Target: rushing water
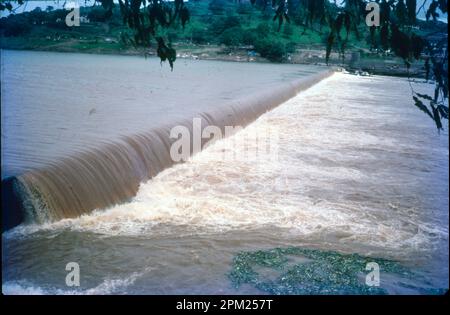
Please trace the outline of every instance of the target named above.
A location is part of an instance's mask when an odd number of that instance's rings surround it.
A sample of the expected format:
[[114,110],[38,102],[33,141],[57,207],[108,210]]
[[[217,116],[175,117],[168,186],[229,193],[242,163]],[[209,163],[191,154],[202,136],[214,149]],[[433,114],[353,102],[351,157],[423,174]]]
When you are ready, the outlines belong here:
[[[360,258],[348,254],[358,254],[381,264],[381,286],[385,293],[429,293],[448,288],[448,131],[438,134],[432,121],[413,106],[409,83],[403,79],[380,77],[358,77],[337,73],[260,117],[243,130],[206,148],[185,163],[172,166],[139,186],[136,196],[128,202],[78,217],[40,224],[23,224],[2,234],[3,292],[11,294],[29,293],[46,294],[175,294],[290,293],[283,285],[282,270],[273,268],[267,253],[281,253],[286,256],[285,270],[308,263],[308,255],[316,255],[321,263],[330,257],[342,264],[324,270],[329,274],[341,276],[341,269],[366,272]],[[262,285],[254,281],[236,281],[237,268],[249,266],[243,259],[249,259],[260,278],[275,286]],[[67,262],[79,262],[81,273],[81,287],[69,288],[65,284]],[[412,272],[414,276],[406,277],[401,268],[383,268],[385,258]],[[272,134],[277,134],[276,150],[267,150],[267,142]],[[433,86],[413,82],[414,89],[428,92]],[[229,75],[241,68],[239,64],[225,64],[222,70],[230,68]],[[305,293],[317,293],[317,287],[308,288]],[[272,248],[283,248],[286,252],[274,252]]]

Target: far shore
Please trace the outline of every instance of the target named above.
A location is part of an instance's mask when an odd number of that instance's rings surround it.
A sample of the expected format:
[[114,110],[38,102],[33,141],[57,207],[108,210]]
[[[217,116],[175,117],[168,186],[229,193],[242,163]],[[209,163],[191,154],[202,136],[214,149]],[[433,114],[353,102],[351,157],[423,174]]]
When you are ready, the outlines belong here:
[[[409,71],[399,58],[385,57],[387,58],[360,58],[356,61],[351,61],[353,57],[350,51],[343,64],[336,54],[332,54],[328,66],[332,66],[342,68],[352,73],[363,73],[374,75],[419,78],[424,78],[424,71],[423,66],[420,62],[412,65]],[[155,49],[151,48],[146,50],[132,47],[126,48],[109,47],[107,48],[97,45],[89,47],[89,45],[82,48],[76,48],[71,45],[39,45],[32,47],[9,42],[1,38],[0,45],[0,49],[13,50],[71,53],[129,56],[157,57]],[[230,62],[242,62],[273,63],[257,55],[249,56],[247,48],[228,49],[220,46],[210,45],[195,45],[184,47],[181,45],[175,45],[177,52],[177,59],[210,60]],[[327,66],[323,56],[325,49],[318,49],[299,49],[288,57],[283,63],[286,64],[299,64],[323,66]]]

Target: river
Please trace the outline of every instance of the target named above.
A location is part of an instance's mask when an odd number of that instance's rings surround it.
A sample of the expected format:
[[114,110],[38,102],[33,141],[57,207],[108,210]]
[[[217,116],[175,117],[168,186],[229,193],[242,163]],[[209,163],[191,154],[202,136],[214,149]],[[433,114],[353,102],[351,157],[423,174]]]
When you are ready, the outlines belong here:
[[[335,73],[262,115],[244,129],[205,148],[184,163],[172,165],[140,183],[135,196],[124,202],[78,216],[40,222],[26,222],[2,233],[2,291],[7,294],[275,294],[357,293],[418,294],[440,293],[448,287],[448,130],[438,133],[431,120],[413,106],[410,86],[405,78],[364,77]],[[2,170],[15,175],[54,163],[59,157],[126,134],[138,132],[161,120],[157,117],[182,118],[214,106],[224,106],[229,99],[257,92],[262,85],[268,90],[281,80],[287,82],[295,77],[315,75],[319,69],[300,66],[177,61],[173,73],[155,61],[129,57],[52,54],[2,51],[2,137],[10,137],[2,147]],[[366,261],[380,264],[380,287],[368,289],[364,281]],[[68,262],[76,262],[80,268],[80,287],[68,287],[65,282]],[[430,91],[434,86],[416,81],[411,86],[418,91]],[[316,269],[309,278],[301,274],[312,260]],[[152,92],[158,93],[144,107],[141,102]],[[162,101],[173,106],[161,110]],[[274,136],[277,144],[267,149]],[[120,67],[121,76],[111,76]]]

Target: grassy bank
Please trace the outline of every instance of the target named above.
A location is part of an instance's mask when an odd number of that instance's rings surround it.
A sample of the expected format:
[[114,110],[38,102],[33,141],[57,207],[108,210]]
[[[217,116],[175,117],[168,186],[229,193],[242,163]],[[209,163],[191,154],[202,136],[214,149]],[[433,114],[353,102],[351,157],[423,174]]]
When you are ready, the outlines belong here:
[[[188,3],[191,17],[185,27],[175,23],[172,27],[160,30],[157,35],[167,39],[176,50],[178,58],[206,59],[249,62],[279,62],[301,64],[325,64],[325,41],[328,30],[326,26],[318,25],[305,29],[294,17],[291,23],[286,23],[279,29],[278,24],[272,21],[273,12],[267,11],[263,12],[247,4],[240,5],[227,2],[225,6],[217,7],[211,6],[209,1],[193,1]],[[128,39],[132,37],[129,29],[124,26],[118,8],[113,11],[113,15],[106,20],[102,7],[82,7],[80,11],[82,19],[80,27],[67,27],[64,21],[67,10],[58,10],[42,9],[16,15],[1,19],[0,48],[9,49],[130,55],[156,55],[156,47],[133,47]],[[373,74],[422,76],[424,72],[421,62],[414,64],[408,72],[402,60],[389,53],[382,53],[378,50],[371,50],[368,44],[366,30],[363,25],[359,39],[351,35],[348,47],[344,56],[334,52],[330,57],[330,64],[342,66],[348,69],[365,71]],[[427,32],[426,25],[417,31]]]

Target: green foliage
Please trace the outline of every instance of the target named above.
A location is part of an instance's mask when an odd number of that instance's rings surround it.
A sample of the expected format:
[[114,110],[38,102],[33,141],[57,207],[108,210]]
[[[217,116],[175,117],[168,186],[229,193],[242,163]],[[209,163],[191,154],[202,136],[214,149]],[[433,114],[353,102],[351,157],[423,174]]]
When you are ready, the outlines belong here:
[[415,0],[406,0],[407,16],[407,24],[408,22],[411,26],[412,25],[416,24],[416,19],[417,5],[417,1]]
[[209,5],[209,9],[213,15],[221,15],[225,13],[227,2],[226,0],[211,0]]
[[286,47],[286,53],[290,54],[295,52],[296,50],[297,44],[294,42],[288,42],[285,47]]
[[288,38],[292,36],[294,34],[294,30],[291,24],[285,24],[283,30],[283,35]]
[[214,19],[209,28],[210,32],[216,36],[220,35],[227,30],[241,26],[240,18],[237,16],[232,15],[224,18],[223,17]]
[[258,38],[266,38],[270,35],[271,31],[271,30],[268,24],[266,23],[259,23],[256,29],[256,34]]
[[277,40],[271,40],[266,38],[262,38],[257,40],[254,45],[255,50],[263,57],[268,59],[269,61],[276,62],[282,62],[285,58],[287,53],[285,44]]
[[244,42],[244,32],[242,28],[237,26],[226,30],[221,34],[220,39],[220,43],[221,43],[227,46],[234,47],[238,46]]
[[252,6],[250,4],[246,3],[239,3],[237,6],[236,10],[237,14],[242,15],[246,15],[251,14],[252,10]]
[[0,28],[3,32],[3,35],[7,37],[12,37],[24,35],[30,32],[31,28],[31,25],[27,23],[25,17],[16,17],[18,18],[11,16],[8,17],[0,20]]
[[280,30],[283,23],[285,21],[289,23],[290,23],[290,18],[289,18],[287,9],[285,1],[278,1],[278,5],[276,9],[275,14],[273,18],[273,21],[277,21],[278,23],[278,31]]
[[193,43],[198,44],[204,44],[208,42],[210,37],[209,36],[209,32],[206,30],[202,28],[198,27],[194,27],[191,31],[192,37],[191,35],[192,41]]
[[102,8],[98,6],[96,6],[91,9],[87,15],[90,21],[95,22],[103,22],[107,21],[108,17],[105,10]]
[[[359,275],[368,273],[365,269],[368,262],[376,262],[380,267],[380,272],[393,274],[405,280],[415,279],[416,281],[422,278],[396,262],[385,259],[366,257],[355,254],[342,254],[332,251],[324,251],[295,247],[277,248],[252,252],[241,252],[234,257],[231,271],[228,275],[234,286],[239,287],[244,284],[248,284],[269,294],[280,295],[292,294],[296,295],[323,294],[355,294],[359,295],[376,294],[388,294],[384,287],[371,287],[366,285]],[[409,289],[413,288],[424,294],[444,294],[446,290],[439,288],[431,289],[426,286],[420,287],[405,283],[405,288]],[[273,277],[268,277],[261,273],[262,269],[269,270]],[[304,261],[296,264],[295,258]]]
[[[415,106],[430,117],[434,122],[436,126],[439,131],[443,129],[442,119],[448,119],[448,111],[449,109],[448,104],[442,101],[439,101],[439,90],[434,98],[428,95],[417,93],[413,96],[414,104]],[[424,104],[424,102],[428,103],[428,106]]]
[[253,29],[247,29],[249,30],[245,30],[242,35],[242,43],[246,45],[254,45],[254,44],[258,38],[257,34],[256,33]]

